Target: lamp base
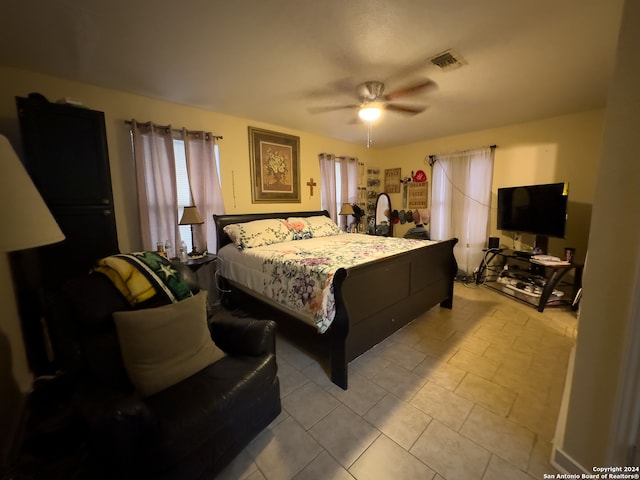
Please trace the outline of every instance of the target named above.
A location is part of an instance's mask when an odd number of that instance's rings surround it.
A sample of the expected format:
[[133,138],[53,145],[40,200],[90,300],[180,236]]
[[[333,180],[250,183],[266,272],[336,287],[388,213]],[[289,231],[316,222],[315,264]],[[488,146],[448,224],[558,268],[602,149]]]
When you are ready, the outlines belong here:
[[196,249],[194,238],[193,224],[192,226],[191,224],[191,235],[192,251],[187,255],[192,256],[198,256],[199,254]]

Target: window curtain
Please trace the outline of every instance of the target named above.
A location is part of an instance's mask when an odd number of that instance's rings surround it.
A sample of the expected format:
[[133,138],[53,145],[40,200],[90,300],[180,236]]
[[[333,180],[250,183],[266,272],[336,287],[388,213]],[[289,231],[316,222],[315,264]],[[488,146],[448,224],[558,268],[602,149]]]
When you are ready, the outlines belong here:
[[341,163],[341,167],[343,170],[342,178],[347,180],[342,182],[342,193],[341,197],[343,203],[348,203],[353,204],[358,202],[358,183],[359,173],[358,158],[347,157],[349,158],[342,158]]
[[131,123],[131,131],[134,150],[142,242],[143,248],[147,250],[155,250],[158,243],[168,240],[172,241],[174,246],[180,244],[177,213],[177,194],[174,151],[171,126],[160,126],[150,123],[137,123],[134,119]]
[[493,172],[494,147],[484,148],[433,156],[431,219],[431,238],[440,240],[455,237],[460,240],[453,250],[460,269],[469,276],[480,263],[489,230],[491,184]]
[[358,197],[358,178],[359,174],[357,158],[336,156],[332,154],[322,153],[319,156],[321,180],[321,208],[327,210],[334,221],[339,224],[338,214],[341,204],[346,203],[357,203]]
[[188,131],[183,128],[183,136],[185,145],[188,179],[193,202],[205,223],[200,226],[194,226],[194,232],[195,242],[201,250],[205,248],[210,252],[217,252],[217,240],[213,215],[225,213],[216,158],[216,138],[213,134],[206,132]]
[[321,197],[321,209],[328,211],[331,218],[337,223],[338,218],[336,187],[336,157],[332,154],[320,153],[319,157],[321,181],[320,185]]

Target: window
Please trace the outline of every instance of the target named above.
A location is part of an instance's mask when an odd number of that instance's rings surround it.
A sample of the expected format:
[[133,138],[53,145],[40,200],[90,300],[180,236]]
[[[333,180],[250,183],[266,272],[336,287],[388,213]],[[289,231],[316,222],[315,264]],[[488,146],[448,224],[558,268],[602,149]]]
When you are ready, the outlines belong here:
[[[335,206],[337,211],[339,212],[343,203],[348,203],[348,199],[343,199],[343,194],[342,190],[338,188],[336,191]],[[340,162],[336,162],[335,167],[335,175],[336,185],[342,185],[342,179]]]
[[[185,206],[191,206],[193,203],[188,178],[187,171],[186,152],[184,139],[179,138],[173,138],[173,145],[175,160],[177,192],[178,219],[182,218],[183,211]],[[187,246],[187,251],[193,250],[191,231],[190,225],[179,225],[180,236]],[[217,169],[220,173],[220,161],[218,145],[216,144],[214,148]],[[170,253],[174,255],[177,254],[178,248]]]
[[494,148],[483,148],[434,156],[435,164],[433,164],[433,180],[431,204],[431,238],[444,240],[455,236],[459,241],[453,249],[459,269],[470,275],[479,264],[484,255],[482,250],[486,241],[489,223],[491,188],[493,170]]
[[326,209],[329,213],[331,218],[339,224],[342,223],[338,217],[338,213],[343,203],[356,203],[358,200],[358,162],[356,158],[342,157],[336,157],[335,155],[323,153],[319,155],[320,168],[321,172],[321,208]]
[[219,153],[216,147],[218,137],[209,132],[188,130],[184,128],[178,130],[166,125],[158,125],[151,122],[141,123],[131,120],[131,133],[136,175],[142,248],[152,250],[160,243],[170,242],[173,254],[182,241],[191,245],[191,232],[179,226],[179,219],[187,205],[196,206],[204,223],[193,230],[197,251],[216,251],[216,234],[213,215],[225,213],[219,177]]

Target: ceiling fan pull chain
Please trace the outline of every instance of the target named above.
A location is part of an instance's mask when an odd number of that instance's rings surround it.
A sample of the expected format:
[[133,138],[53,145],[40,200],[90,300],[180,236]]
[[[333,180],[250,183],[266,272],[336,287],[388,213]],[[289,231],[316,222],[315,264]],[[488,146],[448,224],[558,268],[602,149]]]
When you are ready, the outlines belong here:
[[367,122],[367,148],[369,148],[372,142],[372,122]]

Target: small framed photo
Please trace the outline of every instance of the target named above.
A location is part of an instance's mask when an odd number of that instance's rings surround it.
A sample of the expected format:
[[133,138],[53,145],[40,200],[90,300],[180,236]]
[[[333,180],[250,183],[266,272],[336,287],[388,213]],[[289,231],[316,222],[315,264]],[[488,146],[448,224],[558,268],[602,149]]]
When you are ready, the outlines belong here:
[[250,159],[251,165],[252,189],[252,203],[300,203],[300,178],[299,137],[253,127],[248,127]]

